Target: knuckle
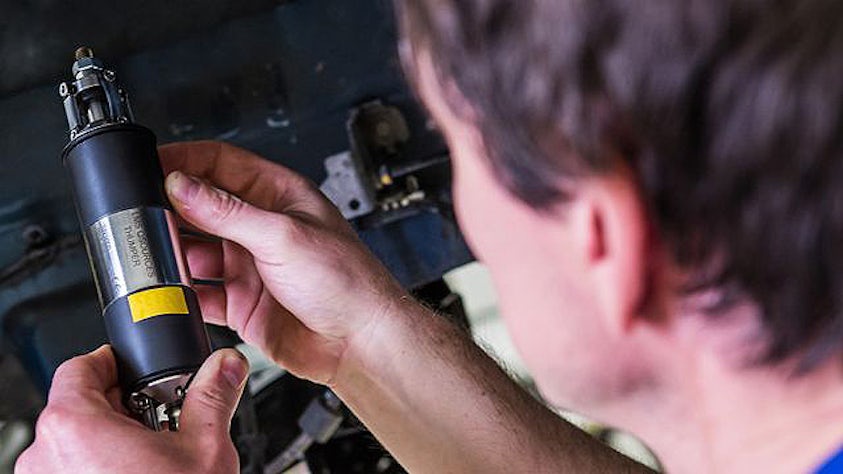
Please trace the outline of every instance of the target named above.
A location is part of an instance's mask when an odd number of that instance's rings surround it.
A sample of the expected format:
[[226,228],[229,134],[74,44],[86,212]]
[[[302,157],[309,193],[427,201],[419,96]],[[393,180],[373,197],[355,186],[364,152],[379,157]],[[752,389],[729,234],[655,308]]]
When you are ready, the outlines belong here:
[[81,369],[84,362],[80,357],[75,357],[66,361],[59,365],[54,374],[53,380],[56,381],[64,380],[70,377]]
[[295,187],[299,188],[300,190],[311,194],[315,196],[318,195],[322,195],[319,190],[319,186],[312,180],[302,175],[298,174],[294,174],[293,182]]
[[59,406],[49,406],[44,409],[39,417],[35,427],[36,437],[48,439],[63,438],[75,431],[72,414],[64,408]]
[[311,240],[304,225],[296,219],[286,215],[281,214],[276,216],[276,223],[274,231],[274,237],[279,240],[281,245],[293,247],[299,247]]
[[269,177],[269,182],[276,193],[273,207],[280,210],[287,210],[298,207],[305,202],[327,200],[321,192],[317,183],[302,175],[280,165],[276,165],[276,172]]
[[211,141],[218,146],[218,149],[221,156],[227,156],[236,153],[242,152],[242,149],[231,144],[227,142],[218,140]]
[[15,462],[13,472],[16,474],[28,473],[33,471],[32,461],[31,460],[32,454],[33,449],[36,449],[34,445],[28,448],[20,454]]
[[228,221],[236,217],[242,210],[244,206],[244,202],[232,194],[219,190],[214,190],[213,195],[213,213],[220,222]]
[[224,390],[217,386],[211,387],[203,387],[197,394],[196,392],[197,401],[206,408],[215,412],[226,411],[229,409],[230,403],[229,397]]

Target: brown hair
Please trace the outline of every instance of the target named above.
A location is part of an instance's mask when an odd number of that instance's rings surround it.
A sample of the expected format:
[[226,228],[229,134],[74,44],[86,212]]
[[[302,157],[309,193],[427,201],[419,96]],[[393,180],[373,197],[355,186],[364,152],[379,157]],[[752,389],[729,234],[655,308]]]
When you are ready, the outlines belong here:
[[399,16],[405,36],[416,49],[430,52],[442,81],[452,81],[474,109],[496,177],[516,196],[539,209],[564,200],[570,191],[563,184],[585,173],[600,173],[612,167],[609,157],[622,156],[636,174],[657,227],[680,264],[703,269],[715,254],[725,257],[721,271],[704,282],[750,298],[761,307],[768,346],[765,361],[778,362],[798,353],[804,370],[843,350],[843,147],[843,1],[829,0],[398,0]]

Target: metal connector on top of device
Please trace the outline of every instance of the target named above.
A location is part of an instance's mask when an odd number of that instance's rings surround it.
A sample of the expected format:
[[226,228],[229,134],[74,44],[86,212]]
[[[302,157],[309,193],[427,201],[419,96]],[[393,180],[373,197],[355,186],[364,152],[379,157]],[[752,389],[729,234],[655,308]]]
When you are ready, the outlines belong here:
[[93,51],[86,47],[81,47],[76,50],[74,63],[72,67],[73,81],[60,83],[59,89],[68,123],[71,141],[82,134],[108,124],[131,123],[135,120],[126,93],[117,83],[115,72],[105,68],[101,60],[93,56]]

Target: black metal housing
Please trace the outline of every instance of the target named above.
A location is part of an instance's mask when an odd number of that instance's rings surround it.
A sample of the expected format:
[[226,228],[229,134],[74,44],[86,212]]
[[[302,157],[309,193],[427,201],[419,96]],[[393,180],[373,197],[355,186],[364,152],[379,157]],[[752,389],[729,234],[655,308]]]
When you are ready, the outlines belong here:
[[62,157],[71,179],[74,197],[81,224],[85,229],[104,216],[123,210],[141,206],[171,208],[163,188],[163,173],[158,156],[155,135],[144,127],[132,124],[107,126],[87,133],[70,142],[63,150]]
[[151,381],[171,375],[195,372],[210,354],[208,339],[201,318],[197,299],[193,290],[185,287],[184,291],[190,314],[161,315],[138,322],[133,321],[126,297],[119,298],[105,309],[104,316],[106,331],[117,359],[120,382],[125,394],[137,391]]
[[[87,229],[103,217],[128,209],[146,207],[171,208],[163,188],[163,173],[157,152],[155,135],[146,128],[131,123],[107,126],[82,135],[68,144],[63,151],[63,160],[71,178],[75,203],[82,228]],[[125,396],[138,390],[150,381],[170,375],[194,372],[210,354],[210,347],[195,293],[191,288],[183,287],[189,314],[166,314],[135,322],[132,318],[127,294],[112,301],[103,301],[103,314],[106,332],[117,359],[120,380]],[[169,239],[169,235],[150,234],[151,239]],[[161,255],[160,258],[180,258],[180,256]]]

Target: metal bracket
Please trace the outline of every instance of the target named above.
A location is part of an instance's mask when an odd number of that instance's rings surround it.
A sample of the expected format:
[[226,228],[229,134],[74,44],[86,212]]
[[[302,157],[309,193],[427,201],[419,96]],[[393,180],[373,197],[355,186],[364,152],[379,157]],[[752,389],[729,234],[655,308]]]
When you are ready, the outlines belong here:
[[367,182],[365,173],[362,169],[362,164],[356,161],[351,151],[346,151],[324,159],[328,178],[321,184],[320,189],[340,210],[345,219],[351,219],[368,214],[375,209],[375,194],[372,184]]

